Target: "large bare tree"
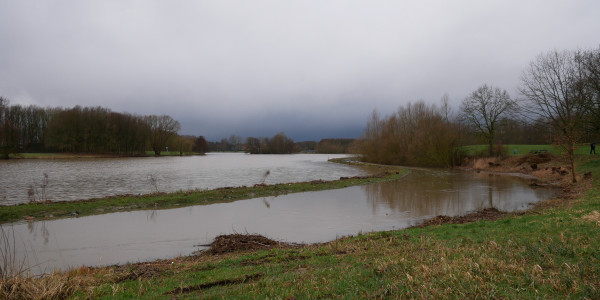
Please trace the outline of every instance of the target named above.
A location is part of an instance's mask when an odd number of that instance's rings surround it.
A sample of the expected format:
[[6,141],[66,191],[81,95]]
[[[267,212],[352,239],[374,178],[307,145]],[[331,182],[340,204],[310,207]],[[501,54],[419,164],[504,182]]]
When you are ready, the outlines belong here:
[[488,145],[488,149],[489,155],[493,155],[493,145],[497,130],[501,119],[513,111],[516,107],[516,102],[509,96],[508,92],[497,87],[490,86],[483,84],[464,99],[460,107],[460,115],[461,119],[472,127],[479,135],[483,137]]
[[579,141],[584,118],[587,111],[586,107],[590,99],[586,90],[581,83],[585,81],[581,62],[576,59],[576,53],[569,51],[560,52],[556,50],[539,55],[522,74],[520,92],[525,97],[524,108],[529,115],[545,118],[553,128],[555,142],[559,145],[566,154],[571,164],[572,181],[576,182],[574,159],[575,144]]
[[146,122],[150,132],[149,138],[150,144],[154,153],[158,156],[167,145],[170,138],[177,135],[177,133],[180,129],[180,123],[167,115],[156,116],[156,115],[145,116],[145,122]]

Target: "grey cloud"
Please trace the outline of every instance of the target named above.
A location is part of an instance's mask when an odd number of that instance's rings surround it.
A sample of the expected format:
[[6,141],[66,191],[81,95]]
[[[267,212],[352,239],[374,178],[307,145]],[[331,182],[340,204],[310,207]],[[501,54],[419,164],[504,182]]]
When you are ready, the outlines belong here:
[[595,40],[600,23],[595,12],[600,11],[600,3],[593,1],[273,1],[46,1],[42,2],[4,1],[0,3],[0,93],[15,103],[49,106],[102,105],[117,111],[145,114],[168,113],[183,123],[182,132],[210,136],[246,134],[269,136],[282,130],[297,136],[318,138],[358,134],[374,107],[384,113],[394,111],[400,104],[421,99],[436,103],[446,91],[455,104],[476,87],[487,82],[514,92],[521,70],[541,51],[597,47],[600,41]]

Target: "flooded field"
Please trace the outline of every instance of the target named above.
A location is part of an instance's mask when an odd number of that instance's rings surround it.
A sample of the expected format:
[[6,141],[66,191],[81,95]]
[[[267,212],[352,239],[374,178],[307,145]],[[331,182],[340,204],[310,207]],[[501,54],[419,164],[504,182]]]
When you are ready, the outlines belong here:
[[546,199],[551,195],[552,190],[543,188],[532,189],[529,185],[532,179],[505,176],[437,170],[412,170],[411,174],[398,181],[351,187],[344,189],[293,194],[276,197],[250,199],[235,202],[164,210],[127,212],[68,219],[13,224],[12,228],[17,237],[18,257],[27,257],[35,272],[51,271],[55,268],[64,268],[83,265],[97,266],[173,257],[179,255],[187,255],[209,243],[216,235],[234,233],[257,233],[280,241],[313,243],[333,240],[337,237],[365,232],[405,228],[418,224],[429,218],[440,214],[454,216],[489,207],[510,211],[526,209],[533,203]]
[[[205,156],[125,158],[68,159],[33,159],[0,161],[0,205],[10,205],[27,202],[32,195],[37,199],[57,201],[86,199],[124,194],[142,194],[156,192],[171,192],[180,190],[207,189],[229,186],[253,185],[261,182],[266,172],[270,171],[264,182],[268,184],[319,180],[333,180],[343,176],[365,175],[361,170],[349,166],[328,162],[328,158],[343,157],[344,155],[302,154],[288,155],[248,155],[240,153],[210,153]],[[48,183],[44,184],[44,174],[48,174]]]

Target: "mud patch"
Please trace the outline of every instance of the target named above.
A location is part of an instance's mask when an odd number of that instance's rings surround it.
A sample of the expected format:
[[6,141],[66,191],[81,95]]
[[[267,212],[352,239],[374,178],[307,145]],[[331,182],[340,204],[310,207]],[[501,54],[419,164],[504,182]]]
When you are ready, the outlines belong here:
[[226,279],[208,283],[185,287],[179,287],[162,295],[168,295],[185,294],[190,293],[196,291],[208,289],[217,286],[222,286],[229,285],[246,283],[255,280],[259,279],[264,275],[260,274],[256,274],[252,275],[246,275],[241,278],[230,279]]
[[[468,170],[473,170],[478,172],[507,173],[529,175],[533,176],[549,184],[559,186],[566,186],[571,184],[572,179],[571,175],[572,171],[563,158],[547,153],[539,154],[528,154],[520,156],[511,156],[503,159],[497,158],[478,158],[465,164],[461,169]],[[582,177],[580,174],[576,177]]]
[[290,247],[295,245],[293,244],[285,243],[272,240],[261,235],[241,234],[233,234],[229,235],[223,235],[217,236],[211,244],[209,249],[203,251],[204,253],[213,254],[221,254],[244,251],[250,251],[268,249],[279,247]]
[[554,159],[554,155],[547,153],[543,153],[539,154],[528,154],[521,156],[516,159],[516,161],[519,165],[524,164],[540,164],[547,163]]
[[494,208],[486,208],[486,209],[476,212],[462,216],[452,217],[442,215],[434,217],[415,227],[421,228],[431,226],[446,224],[460,224],[473,222],[481,220],[497,220],[503,217],[514,213],[503,212],[498,210]]

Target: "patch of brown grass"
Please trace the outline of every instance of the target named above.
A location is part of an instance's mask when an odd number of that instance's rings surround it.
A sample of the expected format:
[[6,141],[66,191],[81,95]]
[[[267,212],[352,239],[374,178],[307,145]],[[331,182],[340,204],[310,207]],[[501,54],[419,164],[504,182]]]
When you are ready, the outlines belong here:
[[100,268],[81,267],[62,272],[57,272],[43,275],[39,277],[24,274],[16,276],[0,279],[0,299],[64,299],[69,297],[78,291],[83,291],[90,297],[94,289],[98,286],[103,284],[116,282],[122,274],[115,272],[115,268],[110,267]]
[[592,212],[588,214],[583,216],[581,219],[585,220],[583,221],[593,222],[600,226],[600,213],[597,211],[592,211]]
[[54,274],[49,276],[44,276],[39,278],[23,276],[19,276],[13,277],[0,281],[0,298],[5,299],[63,299],[71,295],[78,288],[80,283],[76,281],[70,281],[68,276],[59,274]]
[[494,164],[496,160],[495,158],[477,158],[479,159],[475,159],[472,163],[472,168],[473,168],[477,170],[482,170],[487,169],[490,167],[490,163]]

